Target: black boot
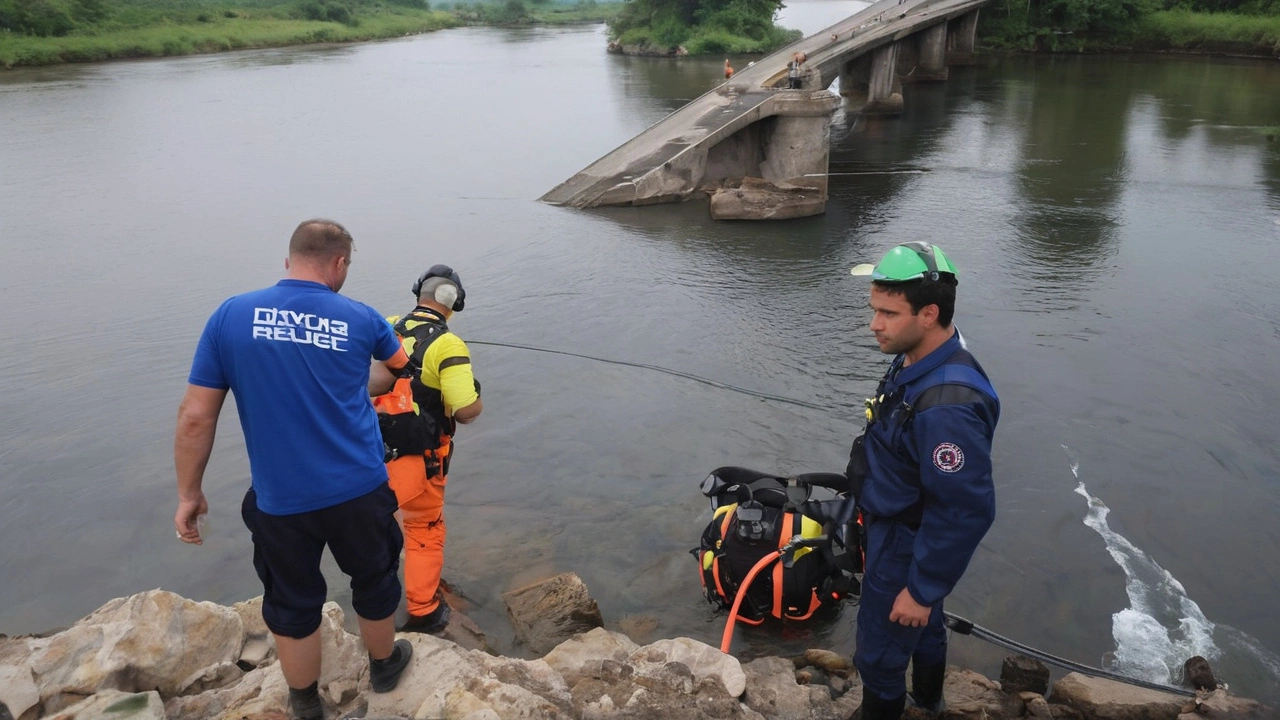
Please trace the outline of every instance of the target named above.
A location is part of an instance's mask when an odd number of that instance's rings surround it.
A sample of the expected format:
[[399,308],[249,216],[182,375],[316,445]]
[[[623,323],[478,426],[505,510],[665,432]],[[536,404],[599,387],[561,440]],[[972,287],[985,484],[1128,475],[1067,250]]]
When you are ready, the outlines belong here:
[[436,609],[426,615],[418,616],[410,614],[407,620],[398,630],[406,633],[411,632],[427,634],[437,634],[442,632],[447,628],[451,614],[451,608],[442,597]]
[[394,642],[392,654],[387,658],[380,660],[375,660],[371,656],[369,662],[370,670],[369,674],[372,690],[376,693],[386,693],[394,689],[404,671],[409,664],[413,649],[411,643],[404,639],[398,639]]
[[945,674],[945,664],[922,666],[913,664],[912,671],[912,690],[910,694],[911,702],[915,706],[936,714],[945,710],[945,700],[943,696],[943,690]]
[[900,720],[906,703],[906,694],[891,700],[885,700],[864,688],[862,705],[850,720]]
[[291,717],[295,720],[324,720],[323,703],[318,691],[318,682],[313,682],[309,687],[302,689],[289,688],[289,706]]

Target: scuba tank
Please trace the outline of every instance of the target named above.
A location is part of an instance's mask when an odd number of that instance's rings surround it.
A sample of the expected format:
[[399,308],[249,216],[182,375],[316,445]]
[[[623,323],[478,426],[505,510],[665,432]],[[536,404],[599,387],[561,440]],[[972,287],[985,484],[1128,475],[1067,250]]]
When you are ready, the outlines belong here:
[[[848,482],[843,474],[811,473],[788,478],[739,467],[724,467],[713,470],[701,484],[702,493],[710,499],[713,516],[703,532],[699,546],[690,551],[698,562],[705,599],[722,609],[730,609],[741,592],[746,594],[739,603],[738,620],[755,625],[769,618],[806,621],[818,610],[859,594],[863,562],[861,534],[857,521],[840,522],[841,513],[853,505],[847,493]],[[801,547],[754,578],[749,587],[744,587],[746,578],[756,564],[797,538],[818,543],[814,547]],[[813,488],[826,488],[832,496],[826,499],[814,499]]]

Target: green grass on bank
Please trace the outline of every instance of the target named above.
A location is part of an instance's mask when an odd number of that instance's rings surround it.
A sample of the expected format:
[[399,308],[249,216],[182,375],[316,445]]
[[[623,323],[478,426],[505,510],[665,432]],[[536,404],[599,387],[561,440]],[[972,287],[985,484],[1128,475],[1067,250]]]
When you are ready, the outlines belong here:
[[91,34],[71,34],[60,37],[11,36],[0,39],[0,66],[7,67],[55,64],[69,62],[90,62],[126,58],[172,56],[309,43],[346,42],[392,37],[455,26],[460,23],[450,13],[430,11],[410,11],[365,17],[355,26],[329,21],[278,19],[222,19],[191,24],[171,23],[152,27],[112,30]]
[[[290,2],[265,0],[192,0],[176,3],[165,0],[128,0],[93,18],[66,12],[66,21],[49,24],[47,15],[28,20],[25,33],[4,28],[6,19],[13,25],[14,13],[5,14],[7,0],[0,0],[0,68],[133,58],[171,56],[312,43],[349,42],[388,38],[471,24],[500,25],[605,22],[616,15],[622,3],[581,0],[574,2],[503,0],[499,2],[462,2],[433,9],[418,0],[371,2],[364,0],[305,0]],[[40,0],[19,0],[37,8]]]
[[996,0],[980,14],[978,33],[980,45],[991,49],[1038,52],[1078,52],[1131,50],[1222,53],[1280,57],[1280,0],[1061,0],[1041,0],[1034,5],[1020,0]]
[[1134,34],[1133,46],[1140,49],[1149,49],[1272,55],[1280,58],[1280,15],[1267,16],[1196,12],[1185,10],[1169,10],[1150,14],[1140,20]]

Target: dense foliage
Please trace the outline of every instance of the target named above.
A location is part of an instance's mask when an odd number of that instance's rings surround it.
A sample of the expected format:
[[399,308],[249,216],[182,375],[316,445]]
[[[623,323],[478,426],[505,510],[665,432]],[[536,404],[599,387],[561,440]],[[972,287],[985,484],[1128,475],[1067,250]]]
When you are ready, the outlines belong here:
[[617,15],[622,3],[591,0],[527,0],[460,0],[433,8],[427,0],[0,0],[0,68],[138,57],[169,56],[317,42],[344,42],[393,37],[467,24],[509,24],[603,22]]
[[102,0],[0,0],[0,30],[43,36],[64,36],[79,25],[97,22],[106,17],[107,9]]
[[783,7],[782,0],[628,0],[618,17],[610,23],[610,38],[624,45],[642,46],[657,50],[671,50],[683,46],[690,54],[760,52],[778,47],[799,37],[799,32],[781,29],[773,22],[777,11]]
[[[401,15],[431,11],[430,0],[0,0],[0,32],[39,37],[62,37],[74,34],[91,35],[130,29],[200,23],[209,24],[238,19],[325,22],[358,27],[362,20],[384,15]],[[594,0],[530,0],[531,8],[522,0],[463,0],[445,6],[461,23],[508,24],[599,19],[614,13]]]
[[[1159,40],[1171,34],[1196,35],[1222,27],[1224,23],[1215,14],[1229,14],[1237,17],[1242,30],[1269,27],[1280,13],[1280,0],[996,0],[982,9],[979,33],[987,45],[1028,50],[1080,50],[1100,48],[1160,45]],[[1240,32],[1238,41],[1248,44],[1257,32]]]

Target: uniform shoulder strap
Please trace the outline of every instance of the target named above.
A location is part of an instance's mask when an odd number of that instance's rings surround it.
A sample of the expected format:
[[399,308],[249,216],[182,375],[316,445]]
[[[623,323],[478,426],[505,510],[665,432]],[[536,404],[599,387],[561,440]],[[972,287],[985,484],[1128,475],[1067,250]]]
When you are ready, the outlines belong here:
[[990,381],[980,369],[976,361],[967,350],[960,349],[945,362],[932,370],[911,386],[911,396],[905,399],[916,413],[938,405],[980,403],[998,403],[998,397]]
[[433,312],[416,310],[399,319],[394,325],[394,330],[399,337],[412,342],[404,342],[415,373],[420,371],[427,348],[436,340],[450,331],[443,319]]

